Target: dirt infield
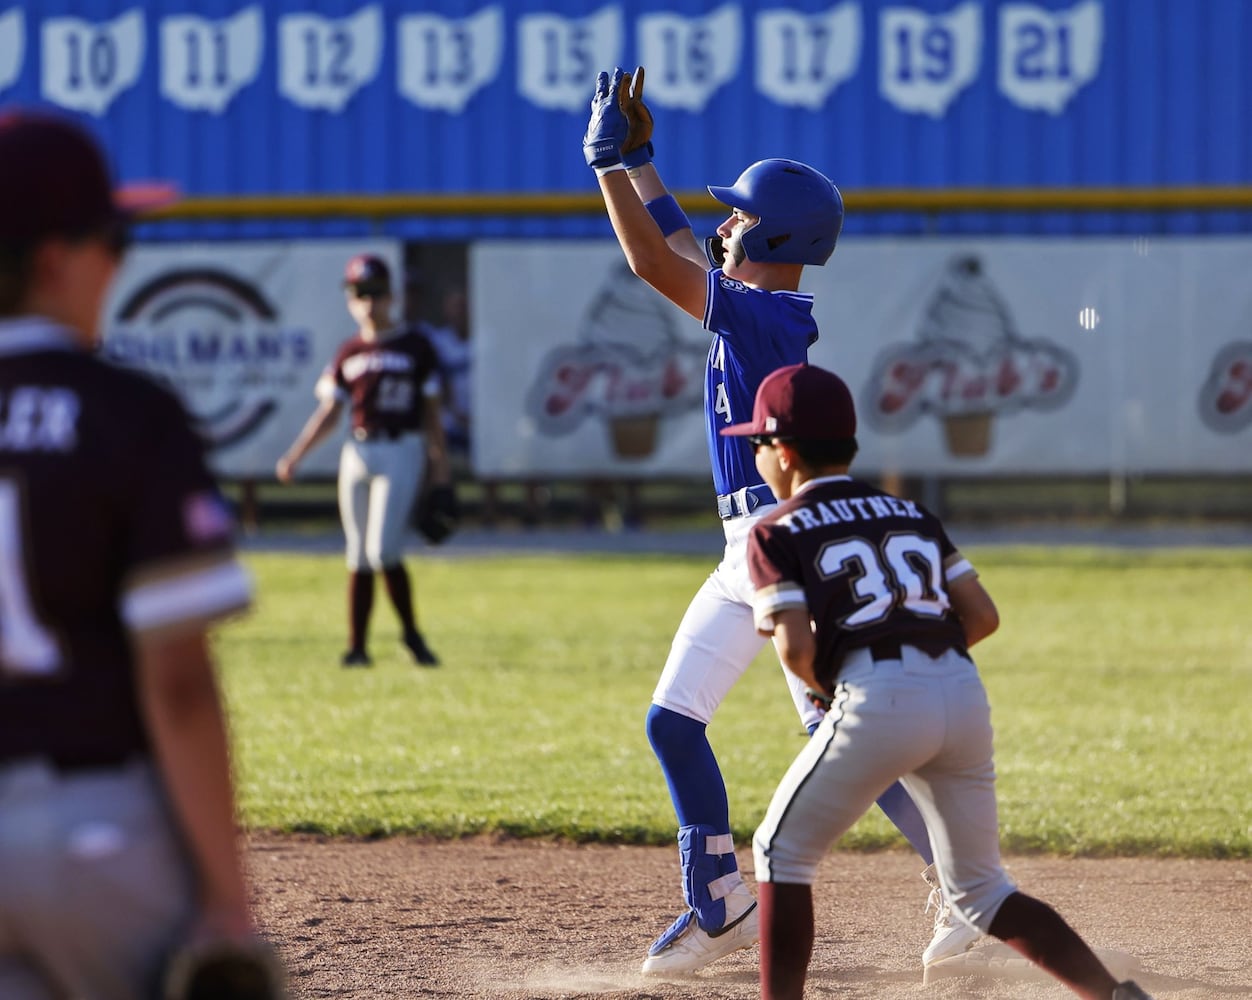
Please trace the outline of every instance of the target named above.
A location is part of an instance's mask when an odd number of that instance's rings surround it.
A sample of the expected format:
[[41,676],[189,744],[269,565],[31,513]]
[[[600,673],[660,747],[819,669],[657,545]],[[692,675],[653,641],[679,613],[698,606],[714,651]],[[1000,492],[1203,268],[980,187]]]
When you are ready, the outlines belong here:
[[[367,842],[251,835],[248,853],[261,929],[274,941],[290,968],[293,998],[495,998],[505,1000],[594,997],[609,1000],[738,1000],[756,996],[756,947],[729,956],[689,982],[668,983],[642,979],[637,971],[648,944],[679,910],[676,849],[479,840],[434,843],[404,838]],[[1145,859],[1079,860],[1009,858],[1009,869],[1024,889],[1053,903],[1120,972],[1132,974],[1159,999],[1252,996],[1252,863]],[[1028,969],[1002,960],[1002,945],[984,944],[973,954],[982,967],[923,985],[919,955],[929,939],[929,919],[922,914],[926,891],[915,856],[891,852],[875,854],[834,853],[827,859],[816,895],[818,935],[807,996],[879,1000],[903,998],[1059,998],[1072,995]],[[751,851],[740,850],[741,865],[750,876]]]

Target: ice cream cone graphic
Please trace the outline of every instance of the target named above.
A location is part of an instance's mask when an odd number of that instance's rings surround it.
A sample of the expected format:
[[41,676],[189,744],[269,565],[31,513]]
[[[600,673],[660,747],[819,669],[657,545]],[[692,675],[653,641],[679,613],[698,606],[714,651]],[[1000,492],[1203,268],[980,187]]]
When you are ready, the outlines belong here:
[[609,421],[610,434],[614,452],[617,456],[625,458],[642,458],[652,454],[656,446],[659,418],[657,414],[653,413],[635,417],[625,416],[612,417]]
[[[978,257],[962,255],[950,259],[940,283],[927,306],[919,332],[919,338],[926,343],[953,345],[959,348],[949,384],[953,388],[944,396],[941,416],[946,444],[951,455],[962,457],[979,457],[990,451],[995,412],[986,392],[978,389],[984,382],[977,373],[980,362],[1010,342],[1014,334],[1011,314],[985,275]],[[961,355],[969,358],[969,366],[961,365]]]
[[606,381],[603,403],[603,414],[614,456],[634,460],[649,457],[656,449],[659,424],[665,403],[657,375],[678,341],[672,318],[665,310],[655,292],[624,266],[615,267],[588,310],[581,337],[582,342],[606,349],[620,361],[619,373]]
[[963,414],[948,414],[943,417],[944,438],[948,449],[952,455],[960,457],[975,457],[987,454],[990,449],[993,415],[991,411]]

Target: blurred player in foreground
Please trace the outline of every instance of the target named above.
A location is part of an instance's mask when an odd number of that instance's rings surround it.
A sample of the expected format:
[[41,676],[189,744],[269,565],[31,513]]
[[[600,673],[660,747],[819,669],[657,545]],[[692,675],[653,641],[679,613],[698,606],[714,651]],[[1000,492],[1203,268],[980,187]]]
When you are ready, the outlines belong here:
[[224,999],[278,996],[280,978],[272,954],[254,933],[238,847],[227,741],[206,631],[212,621],[249,606],[252,584],[232,553],[232,520],[205,465],[202,446],[179,400],[147,378],[95,358],[101,308],[125,250],[130,210],[170,200],[169,190],[112,192],[105,162],[93,139],[66,119],[30,112],[0,113],[0,998],[19,1000],[71,997],[101,1000],[148,1000],[172,967],[171,997],[202,972],[206,949],[251,975],[252,992],[217,992]]
[[997,610],[970,563],[955,549],[938,520],[923,508],[850,478],[847,471],[857,451],[855,409],[844,381],[820,368],[797,363],[770,374],[757,391],[752,420],[722,429],[721,435],[748,440],[754,450],[756,466],[781,503],[753,525],[747,546],[756,628],[772,639],[783,663],[807,685],[809,697],[826,711],[822,723],[786,773],[753,839],[761,914],[760,981],[764,1000],[798,1000],[802,995],[814,938],[812,884],[824,855],[892,783],[900,780],[926,819],[940,883],[960,919],[1010,945],[1087,1000],[1145,1000],[1148,995],[1132,982],[1119,984],[1082,940],[1050,906],[1017,890],[1001,867],[989,701],[967,649],[998,628]]
[[402,626],[401,639],[419,665],[436,666],[438,659],[418,629],[410,580],[403,562],[403,544],[428,460],[434,484],[449,485],[451,476],[441,417],[441,384],[435,350],[419,328],[394,325],[391,273],[385,261],[371,254],[351,257],[345,269],[344,285],[348,309],[359,329],[341,345],[316,385],[319,404],[287,452],[277,461],[277,479],[290,483],[301,459],[335,430],[345,402],[351,410],[351,434],[341,448],[338,481],[338,502],[345,538],[348,573],[349,647],[340,660],[345,667],[371,666],[367,643],[377,572],[382,574],[389,597]]
[[[704,394],[706,436],[726,543],[723,560],[695,596],[679,626],[646,718],[649,739],[664,773],[679,822],[678,837],[686,910],[652,945],[642,971],[648,975],[687,974],[759,939],[756,901],[740,875],[732,841],[726,787],[705,730],[716,709],[765,644],[754,628],[745,550],[749,530],[777,501],[754,465],[752,450],[742,439],[719,436],[718,431],[751,412],[755,390],[765,376],[780,366],[803,361],[818,335],[811,294],[798,291],[804,265],[824,265],[834,251],[843,221],[843,201],[834,183],[812,167],[789,159],[767,159],[749,166],[732,186],[708,188],[732,212],[702,250],[685,215],[663,184],[652,162],[651,115],[642,100],[644,70],[628,75],[600,73],[584,142],[586,162],[595,170],[614,230],[632,272],[703,324],[711,334]],[[933,860],[922,816],[899,785],[881,789],[880,806],[929,864]],[[941,906],[934,937],[922,958],[925,964],[960,954],[981,936],[971,926],[950,920],[948,907]],[[822,713],[806,699],[802,682],[784,671],[803,724],[812,733]]]

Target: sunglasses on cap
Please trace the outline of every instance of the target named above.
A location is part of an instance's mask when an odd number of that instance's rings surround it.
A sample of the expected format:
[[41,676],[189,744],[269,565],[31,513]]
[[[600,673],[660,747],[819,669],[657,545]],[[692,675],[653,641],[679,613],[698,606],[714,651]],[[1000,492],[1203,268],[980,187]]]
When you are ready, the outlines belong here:
[[346,286],[352,296],[359,299],[372,298],[381,298],[390,294],[390,289],[388,286],[379,284],[362,284],[358,285],[350,284]]

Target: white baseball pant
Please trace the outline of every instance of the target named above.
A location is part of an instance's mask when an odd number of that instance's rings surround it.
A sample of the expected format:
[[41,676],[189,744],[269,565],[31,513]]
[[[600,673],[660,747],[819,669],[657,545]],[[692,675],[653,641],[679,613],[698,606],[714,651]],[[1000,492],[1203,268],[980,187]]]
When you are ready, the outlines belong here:
[[338,481],[338,502],[345,539],[347,569],[356,572],[372,569],[378,571],[401,563],[410,514],[422,482],[425,460],[425,443],[422,433],[405,433],[393,439],[373,438],[362,441],[351,439],[345,442],[341,451]]
[[194,875],[152,765],[138,761],[126,767],[60,773],[50,764],[34,759],[0,766],[0,996],[7,1000],[48,1000],[68,996],[108,1000],[145,1000],[166,956],[192,922],[196,896]]
[[[755,628],[752,606],[753,589],[746,561],[748,533],[757,519],[777,506],[772,504],[759,508],[750,515],[723,521],[726,544],[722,560],[693,597],[679,625],[652,698],[654,704],[708,725],[717,709],[767,641]],[[821,713],[806,697],[804,683],[783,666],[782,671],[805,729],[821,720]]]
[[957,915],[986,934],[1002,901],[1016,889],[1001,866],[989,702],[975,665],[955,650],[935,658],[906,645],[899,660],[875,660],[866,648],[850,653],[839,674],[832,708],[784,776],[753,839],[757,880],[812,885],[820,862],[836,839],[846,832],[896,779],[900,779],[924,817],[943,893]]

